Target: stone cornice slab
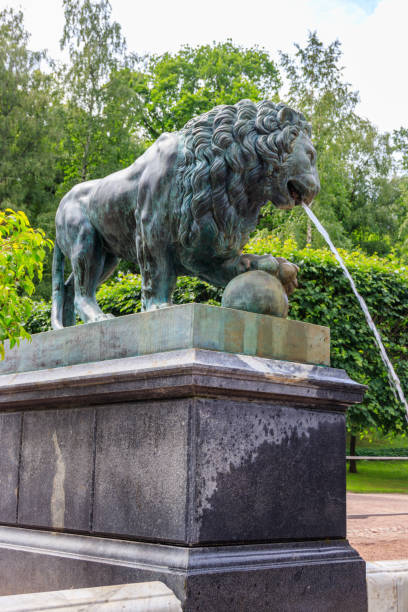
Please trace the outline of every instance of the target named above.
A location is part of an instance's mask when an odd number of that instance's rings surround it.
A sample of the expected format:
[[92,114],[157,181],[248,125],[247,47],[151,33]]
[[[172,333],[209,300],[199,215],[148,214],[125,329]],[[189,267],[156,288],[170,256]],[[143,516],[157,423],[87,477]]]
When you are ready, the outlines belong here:
[[3,410],[14,410],[23,405],[29,409],[118,402],[128,400],[135,400],[195,396],[230,396],[261,400],[294,401],[304,404],[342,409],[351,404],[361,402],[366,387],[351,380],[343,370],[282,361],[244,355],[198,349],[184,349],[143,356],[133,357],[26,372],[0,375],[0,404]]

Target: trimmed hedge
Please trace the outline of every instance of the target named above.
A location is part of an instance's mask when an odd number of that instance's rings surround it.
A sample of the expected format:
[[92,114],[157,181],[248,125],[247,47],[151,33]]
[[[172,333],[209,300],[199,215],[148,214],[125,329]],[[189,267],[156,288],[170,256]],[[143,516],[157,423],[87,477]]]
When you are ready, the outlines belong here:
[[[119,273],[115,278],[102,285],[97,292],[97,300],[102,310],[117,316],[135,313],[141,311],[141,280],[139,275],[130,273],[126,274]],[[185,276],[178,278],[176,288],[173,295],[173,303],[178,304],[193,302],[200,302],[215,305],[221,305],[222,289],[218,289],[199,279]],[[26,330],[31,334],[47,331],[51,329],[51,303],[43,301],[34,302],[33,311],[26,324]]]
[[[331,327],[331,359],[333,367],[344,368],[352,378],[369,386],[363,404],[350,407],[348,414],[348,429],[354,434],[361,434],[375,427],[384,432],[404,433],[408,431],[403,408],[394,398],[379,352],[357,301],[333,256],[327,249],[298,249],[294,241],[290,239],[283,244],[276,238],[262,235],[255,238],[248,244],[246,251],[256,253],[270,253],[284,257],[300,265],[299,289],[291,296],[289,317]],[[392,257],[385,259],[356,252],[352,253],[341,251],[359,291],[366,301],[373,318],[380,331],[387,351],[401,380],[404,391],[408,396],[408,269]],[[117,316],[139,311],[141,296],[140,276],[133,274],[120,274],[115,279],[107,282],[98,290],[97,297],[102,309]],[[174,296],[174,303],[201,302],[219,305],[223,292],[200,280],[187,277],[179,277]],[[50,306],[44,303],[38,303],[26,329],[31,333],[48,330]]]
[[[104,312],[109,312],[116,316],[138,312],[141,310],[141,280],[139,275],[133,274],[119,274],[117,279],[104,285],[98,290],[97,295],[98,303]],[[178,304],[193,302],[201,302],[219,306],[221,302],[222,290],[218,289],[199,279],[184,276],[177,279],[177,285],[173,295],[173,303]]]
[[[348,428],[351,433],[361,434],[374,427],[383,432],[408,433],[404,408],[394,398],[379,352],[360,306],[334,257],[328,249],[314,250],[310,248],[298,249],[294,240],[288,240],[282,246],[277,239],[262,236],[256,238],[248,245],[247,250],[256,253],[270,252],[296,262],[300,267],[299,288],[291,298],[290,317],[330,327],[331,331],[331,362],[334,367],[344,368],[353,379],[369,386],[363,403],[357,406],[351,406],[348,411]],[[377,256],[368,256],[359,252],[349,252],[339,249],[355,281],[358,290],[365,300],[376,325],[379,329],[388,354],[401,381],[404,392],[408,396],[408,268],[392,256],[384,259]]]
[[367,456],[389,457],[387,456],[394,457],[407,457],[408,461],[408,448],[372,448],[362,447],[356,450],[356,456]]

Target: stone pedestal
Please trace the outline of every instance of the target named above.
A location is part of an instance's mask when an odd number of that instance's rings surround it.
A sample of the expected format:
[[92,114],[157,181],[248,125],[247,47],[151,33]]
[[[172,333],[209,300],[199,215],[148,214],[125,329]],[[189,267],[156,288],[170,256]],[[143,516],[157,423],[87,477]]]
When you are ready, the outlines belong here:
[[187,305],[34,336],[32,344],[13,349],[0,367],[0,509],[0,595],[155,580],[167,583],[188,611],[366,611],[365,564],[347,542],[345,495],[345,407],[362,399],[365,388],[349,379],[344,371],[328,367],[329,349],[327,328],[202,305]]

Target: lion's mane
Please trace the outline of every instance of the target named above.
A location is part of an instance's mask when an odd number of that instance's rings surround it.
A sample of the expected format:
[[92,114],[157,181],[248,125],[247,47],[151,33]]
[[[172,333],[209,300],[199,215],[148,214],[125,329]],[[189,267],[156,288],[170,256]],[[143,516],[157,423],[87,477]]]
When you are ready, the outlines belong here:
[[310,127],[302,114],[292,112],[289,120],[280,121],[278,115],[284,104],[275,104],[268,100],[255,103],[249,100],[243,100],[234,105],[223,105],[190,120],[181,131],[184,141],[184,149],[178,165],[178,187],[181,198],[179,236],[181,244],[187,249],[194,249],[203,238],[203,232],[210,243],[216,237],[219,254],[228,253],[234,246],[239,246],[246,241],[250,230],[248,220],[253,218],[260,204],[253,195],[267,176],[279,170],[290,152],[294,140],[302,130],[310,134]]

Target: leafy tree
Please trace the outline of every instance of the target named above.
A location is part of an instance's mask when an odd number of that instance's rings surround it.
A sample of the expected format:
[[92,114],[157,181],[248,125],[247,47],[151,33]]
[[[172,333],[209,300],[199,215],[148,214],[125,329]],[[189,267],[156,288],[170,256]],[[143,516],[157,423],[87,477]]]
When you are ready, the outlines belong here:
[[397,192],[398,204],[396,212],[398,229],[398,238],[399,242],[397,245],[403,258],[408,262],[408,128],[401,128],[393,132],[393,141],[395,149],[397,153],[398,164],[398,168],[400,176],[394,179],[393,184]]
[[[41,70],[50,62],[43,51],[35,52],[28,50],[29,34],[25,31],[22,13],[9,10],[0,11],[0,209],[4,210],[12,202],[14,206],[28,214],[34,225],[43,228],[47,234],[54,235],[55,195],[60,178],[58,169],[59,145],[64,124],[61,100],[62,96],[52,72]],[[45,296],[49,297],[51,269],[50,260],[47,254],[48,264],[40,292]]]
[[[306,47],[296,46],[296,55],[281,54],[282,65],[289,83],[287,101],[303,112],[312,124],[313,140],[317,153],[317,162],[321,183],[321,191],[314,203],[315,212],[335,241],[345,247],[359,246],[371,253],[379,249],[384,254],[390,252],[393,244],[397,241],[401,213],[398,209],[399,194],[395,184],[389,183],[395,168],[393,157],[394,147],[388,134],[380,134],[373,125],[356,114],[358,95],[344,80],[341,64],[341,44],[336,41],[325,47],[316,34],[311,32]],[[322,240],[299,209],[291,212],[286,222],[281,214],[273,218],[268,209],[260,225],[278,233],[289,232],[302,244],[313,241],[314,246],[322,245]]]
[[45,52],[31,52],[27,47],[29,36],[24,27],[22,13],[7,9],[0,12],[0,206],[3,210],[10,202],[27,212],[37,225],[39,218],[47,218],[53,204],[56,180],[56,160],[58,156],[57,145],[61,130],[60,107],[57,90],[52,75],[43,73],[41,66],[46,60]]
[[402,256],[405,261],[408,262],[408,177],[402,177],[399,182],[399,192],[400,202],[399,211],[400,215],[399,238],[401,243],[400,246]]
[[[339,63],[341,56],[341,42],[336,41],[325,47],[315,32],[310,32],[305,49],[295,44],[296,50],[294,57],[281,53],[281,62],[289,83],[287,102],[303,112],[312,125],[313,141],[317,154],[317,161],[321,184],[321,191],[315,202],[316,213],[333,237],[345,245],[350,246],[350,241],[345,231],[341,220],[347,212],[349,205],[349,183],[347,175],[347,159],[356,122],[355,108],[358,102],[358,96],[343,79],[342,69]],[[296,225],[300,223],[301,233],[305,232],[306,221],[297,211],[291,214]],[[308,242],[310,242],[310,226],[309,231]]]
[[365,199],[361,198],[360,202],[356,203],[354,220],[352,217],[349,224],[352,232],[353,243],[357,244],[369,254],[387,255],[394,252],[402,259],[408,260],[408,203],[407,178],[395,176],[390,179],[378,177],[373,183],[373,193]]
[[406,172],[408,171],[408,128],[401,127],[399,130],[394,130],[393,136],[396,148],[399,152],[401,156],[400,163],[401,169]]
[[33,303],[30,297],[34,291],[34,280],[37,275],[41,279],[43,266],[42,262],[46,254],[46,250],[52,246],[52,242],[44,238],[42,230],[33,230],[30,226],[26,216],[22,211],[16,212],[8,208],[6,211],[0,211],[0,356],[4,359],[4,340],[9,339],[11,348],[18,342],[20,337],[29,339],[29,333],[25,330],[24,325],[30,315],[33,308]]
[[192,117],[207,111],[219,104],[233,104],[244,98],[255,100],[275,97],[281,84],[277,67],[266,52],[258,47],[246,48],[234,45],[231,40],[222,43],[192,47],[186,45],[176,54],[151,55],[138,59],[138,71],[135,82],[135,90],[140,97],[141,123],[149,139],[156,139],[162,132],[180,129]]
[[65,134],[61,146],[63,153],[62,169],[64,177],[59,193],[63,194],[76,183],[105,175],[132,162],[143,148],[134,133],[137,115],[135,108],[139,102],[132,86],[133,78],[129,71],[132,62],[126,52],[126,44],[119,24],[111,20],[111,6],[108,0],[93,2],[89,0],[64,0],[65,24],[60,46],[69,52],[70,64],[62,78],[66,86],[66,115]]

